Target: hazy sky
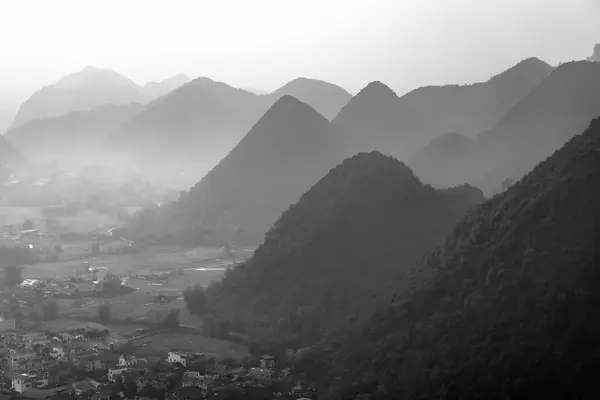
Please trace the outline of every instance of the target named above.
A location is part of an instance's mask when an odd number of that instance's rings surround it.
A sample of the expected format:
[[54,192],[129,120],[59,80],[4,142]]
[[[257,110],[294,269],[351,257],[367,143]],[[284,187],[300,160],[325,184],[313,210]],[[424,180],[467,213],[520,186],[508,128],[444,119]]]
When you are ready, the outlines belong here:
[[0,106],[23,101],[35,90],[87,65],[114,69],[139,83],[162,79],[183,71],[191,77],[206,76],[238,86],[265,89],[273,89],[298,76],[312,77],[334,82],[355,93],[372,80],[381,80],[401,94],[416,87],[430,84],[463,83],[484,80],[523,59],[534,55],[553,64],[566,60],[583,59],[591,54],[593,44],[600,41],[600,0],[219,0],[93,0],[0,0]]

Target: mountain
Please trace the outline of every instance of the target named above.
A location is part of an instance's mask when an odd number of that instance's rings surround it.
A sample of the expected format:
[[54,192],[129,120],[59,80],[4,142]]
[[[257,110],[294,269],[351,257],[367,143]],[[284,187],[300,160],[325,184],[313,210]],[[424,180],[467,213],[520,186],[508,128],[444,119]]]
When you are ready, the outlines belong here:
[[291,81],[267,96],[274,101],[284,95],[289,95],[296,98],[301,101],[310,105],[319,113],[329,120],[333,119],[339,112],[344,105],[346,105],[352,96],[345,89],[333,84],[319,80],[305,78],[301,77]]
[[124,105],[106,105],[97,107],[87,111],[76,111],[62,116],[32,120],[11,129],[6,133],[6,137],[16,149],[30,159],[40,161],[48,161],[54,159],[60,159],[74,161],[80,158],[87,159],[96,156],[100,156],[99,149],[108,135],[142,108],[141,104],[132,103]]
[[[259,243],[276,218],[312,184],[343,158],[337,147],[336,140],[338,136],[334,126],[311,107],[290,96],[284,95],[272,106],[233,149],[203,178],[177,201],[154,211],[149,210],[142,216],[125,227],[124,235],[136,237],[152,236],[164,241],[174,241],[191,244],[210,243],[222,244],[226,241],[233,240],[240,243]],[[191,83],[180,89],[191,88]]]
[[189,82],[190,82],[190,78],[183,74],[179,74],[167,79],[160,82],[150,82],[146,83],[143,88],[144,92],[148,98],[153,99],[163,96],[180,87]]
[[594,48],[593,54],[588,58],[588,61],[599,62],[600,62],[600,44],[596,44]]
[[133,157],[137,157],[142,162],[159,159],[164,160],[174,158],[203,161],[208,170],[233,148],[264,112],[263,106],[258,101],[258,96],[245,90],[234,88],[224,83],[202,77],[193,80],[166,95],[151,102],[145,108],[129,121],[121,126],[118,132],[107,143],[109,148],[125,151]]
[[482,191],[468,186],[439,191],[421,183],[406,166],[394,158],[373,151],[359,154],[347,159],[331,170],[282,214],[265,236],[265,240],[248,262],[227,274],[222,283],[211,288],[211,298],[219,298],[213,305],[218,316],[229,315],[235,320],[252,319],[274,327],[276,337],[296,337],[296,346],[300,343],[310,344],[318,341],[328,327],[341,325],[371,309],[379,296],[384,293],[391,277],[401,274],[427,250],[439,243],[468,208],[483,201]]
[[487,398],[529,398],[533,393],[540,398],[585,398],[594,387],[600,358],[600,347],[595,339],[600,333],[597,304],[600,299],[600,212],[600,119],[595,119],[583,134],[577,135],[510,188],[469,211],[455,227],[442,246],[428,254],[408,278],[396,283],[396,293],[391,302],[371,317],[361,328],[332,339],[312,356],[312,379],[320,379],[331,391],[329,398],[355,398],[358,393],[373,393],[376,399]]
[[14,115],[13,115],[7,111],[1,110],[0,111],[0,135],[3,135],[8,128],[12,122]]
[[[426,145],[415,152],[409,160],[408,165],[421,180],[435,187],[446,187],[459,185],[465,182],[465,177],[470,176],[473,172],[468,158],[474,150],[475,140],[455,132],[450,132],[441,135],[435,138]],[[450,164],[453,168],[447,168]]]
[[239,142],[244,135],[275,102],[285,95],[291,95],[319,110],[323,110],[330,115],[341,107],[350,96],[346,91],[332,84],[303,78],[296,79],[270,94],[260,95],[203,77],[200,77],[147,105],[145,109],[128,123],[123,125],[118,134],[119,139],[110,140],[127,149],[127,153],[142,160],[177,158],[183,161],[202,165],[194,168],[198,170],[209,170]]
[[422,87],[399,97],[381,82],[372,82],[354,97],[350,101],[332,121],[352,133],[348,138],[351,148],[351,153],[367,149],[377,149],[405,160],[416,150],[435,137],[447,132],[459,132],[470,137],[495,125],[501,117],[551,73],[552,67],[537,59],[531,58],[521,62],[504,72],[491,78],[486,82],[463,86],[455,85]]
[[81,71],[64,77],[55,84],[43,87],[22,104],[15,118],[12,129],[32,119],[50,118],[68,114],[75,111],[86,111],[96,107],[108,104],[118,105],[132,103],[144,103],[146,99],[142,89],[131,80],[109,69],[99,69],[88,66]]
[[21,160],[21,156],[1,134],[0,137],[0,169],[5,165],[9,165]]

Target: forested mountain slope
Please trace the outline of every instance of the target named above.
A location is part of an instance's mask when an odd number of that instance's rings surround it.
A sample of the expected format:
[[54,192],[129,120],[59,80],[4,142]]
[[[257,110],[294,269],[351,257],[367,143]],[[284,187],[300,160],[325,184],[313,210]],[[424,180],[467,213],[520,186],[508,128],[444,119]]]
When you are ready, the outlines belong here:
[[280,217],[266,235],[265,240],[248,262],[227,274],[223,282],[212,287],[210,293],[216,313],[221,317],[225,315],[251,328],[257,328],[255,321],[272,328],[274,337],[291,338],[295,346],[315,344],[330,329],[337,329],[360,320],[371,311],[377,303],[386,297],[389,281],[402,274],[428,250],[439,243],[468,208],[483,201],[481,190],[466,186],[439,191],[421,183],[406,166],[394,158],[375,152],[358,154],[345,160],[321,179]]
[[595,389],[596,377],[600,369],[600,344],[596,339],[600,334],[600,167],[600,119],[596,119],[584,133],[573,138],[509,189],[474,208],[459,222],[442,246],[428,255],[396,291],[395,299],[360,328],[329,342],[309,360],[312,378],[329,386],[329,398],[355,399],[357,393],[373,393],[372,399],[449,399],[562,398],[567,399],[586,398]]

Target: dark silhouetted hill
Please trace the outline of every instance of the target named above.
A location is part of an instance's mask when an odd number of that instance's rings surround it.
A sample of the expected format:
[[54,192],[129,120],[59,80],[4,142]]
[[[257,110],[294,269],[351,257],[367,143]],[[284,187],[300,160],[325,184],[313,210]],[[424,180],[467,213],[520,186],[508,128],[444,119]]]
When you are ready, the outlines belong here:
[[226,304],[229,308],[218,315],[236,315],[232,320],[260,321],[274,327],[276,337],[296,337],[295,345],[316,343],[329,328],[343,326],[364,316],[383,298],[390,278],[400,274],[421,257],[424,252],[439,243],[468,208],[483,201],[481,190],[466,186],[445,191],[438,191],[420,182],[406,166],[394,158],[375,152],[358,154],[345,160],[321,179],[279,218],[267,234],[265,240],[248,262],[228,274],[221,284],[212,287],[210,293],[218,310]]
[[298,78],[283,86],[267,96],[271,98],[272,103],[284,95],[289,95],[309,105],[322,115],[329,120],[333,119],[352,97],[345,89],[333,84],[319,80],[303,78]]
[[510,188],[468,212],[457,225],[441,247],[429,253],[407,279],[396,282],[396,294],[393,300],[359,329],[344,332],[305,360],[314,380],[321,380],[332,392],[330,398],[354,399],[358,393],[372,393],[376,399],[557,398],[587,398],[589,391],[595,389],[595,379],[600,367],[600,346],[595,338],[600,334],[598,303],[600,299],[600,119],[596,119],[583,134],[577,135]]
[[[227,156],[220,161],[211,171],[177,201],[134,221],[127,229],[133,237],[152,236],[163,241],[175,241],[189,244],[220,243],[231,240],[241,243],[259,244],[264,234],[279,215],[307,189],[330,169],[344,158],[337,148],[335,128],[326,119],[305,103],[287,95],[280,98],[260,119]],[[186,85],[182,89],[194,86]]]
[[75,111],[86,111],[96,107],[108,104],[118,105],[132,103],[144,103],[146,100],[143,89],[127,78],[109,69],[99,69],[92,67],[86,67],[81,71],[64,77],[55,84],[43,87],[22,104],[15,118],[12,129],[30,120],[55,117],[68,114]]
[[399,98],[388,88],[379,82],[373,82],[356,95],[340,112],[333,122],[342,126],[344,130],[350,132],[348,139],[352,152],[373,149],[379,150],[406,160],[416,150],[437,136],[446,132],[460,132],[468,136],[472,136],[495,125],[516,103],[526,96],[544,79],[550,74],[552,67],[538,59],[530,58],[485,82],[469,85],[430,86],[417,89]]
[[600,62],[600,44],[596,44],[594,47],[594,49],[593,53],[588,59],[588,61],[599,62]]
[[142,105],[132,103],[124,105],[106,105],[94,108],[88,111],[78,111],[57,117],[32,120],[8,131],[6,137],[17,149],[29,159],[40,161],[48,161],[54,159],[89,159],[97,155],[108,136],[133,115],[142,109]]

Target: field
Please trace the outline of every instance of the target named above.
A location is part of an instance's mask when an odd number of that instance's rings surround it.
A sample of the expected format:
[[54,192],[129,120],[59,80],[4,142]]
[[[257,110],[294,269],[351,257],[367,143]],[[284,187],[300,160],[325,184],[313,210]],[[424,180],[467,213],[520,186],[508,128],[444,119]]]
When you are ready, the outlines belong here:
[[[53,218],[57,225],[62,229],[82,233],[90,231],[108,225],[116,225],[120,224],[118,218],[106,214],[102,214],[86,210],[75,216],[65,216]],[[2,206],[0,209],[0,226],[7,225],[20,225],[26,220],[31,220],[36,228],[46,229],[46,218],[42,212],[42,207],[10,207]]]
[[[147,248],[136,254],[112,255],[104,255],[87,259],[91,267],[99,269],[96,275],[100,278],[109,272],[126,278],[125,285],[133,289],[130,293],[107,298],[86,297],[77,300],[61,298],[57,298],[60,314],[71,318],[95,320],[98,314],[97,307],[104,303],[111,305],[111,315],[113,319],[120,321],[134,322],[141,319],[147,322],[159,322],[173,309],[180,309],[180,323],[201,327],[201,320],[191,315],[187,310],[181,296],[184,289],[197,284],[206,287],[212,282],[221,278],[227,266],[233,262],[243,260],[251,254],[251,249],[239,251],[229,258],[225,256],[222,248],[200,248],[185,250],[171,246]],[[50,263],[42,263],[24,266],[23,278],[63,278],[69,276],[75,276],[76,272],[82,270],[83,261],[78,259],[73,261]],[[169,277],[160,281],[137,278],[139,274],[171,272]],[[83,252],[88,246],[84,243],[74,243],[64,247],[65,251],[76,252],[79,246]],[[156,303],[155,298],[158,294],[178,299],[166,303]],[[183,271],[182,276],[176,273],[179,266]]]

